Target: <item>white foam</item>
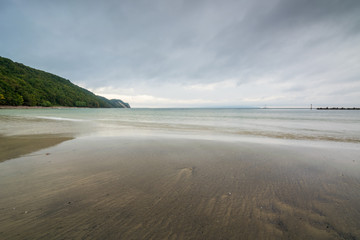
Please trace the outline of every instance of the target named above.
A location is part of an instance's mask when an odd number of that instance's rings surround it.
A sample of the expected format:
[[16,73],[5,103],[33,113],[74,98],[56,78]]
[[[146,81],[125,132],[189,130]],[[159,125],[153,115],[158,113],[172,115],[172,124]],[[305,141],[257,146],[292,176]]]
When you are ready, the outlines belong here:
[[37,116],[37,118],[50,120],[63,121],[79,122],[82,122],[87,120],[81,119],[66,118],[62,117],[55,117],[41,116]]

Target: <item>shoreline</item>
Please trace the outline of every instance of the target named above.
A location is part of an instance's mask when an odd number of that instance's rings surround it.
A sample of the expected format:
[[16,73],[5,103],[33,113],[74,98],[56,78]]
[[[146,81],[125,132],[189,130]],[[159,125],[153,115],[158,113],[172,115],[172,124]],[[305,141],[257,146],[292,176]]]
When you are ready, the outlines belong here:
[[59,106],[44,107],[42,106],[12,106],[4,105],[0,105],[0,109],[77,109],[86,108],[84,107],[75,107]]

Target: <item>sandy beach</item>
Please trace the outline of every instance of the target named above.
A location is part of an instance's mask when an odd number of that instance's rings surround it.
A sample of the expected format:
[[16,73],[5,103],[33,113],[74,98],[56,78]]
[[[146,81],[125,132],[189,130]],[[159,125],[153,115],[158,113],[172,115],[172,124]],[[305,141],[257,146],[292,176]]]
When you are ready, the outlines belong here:
[[62,142],[61,144],[0,163],[0,239],[7,239],[359,239],[360,200],[360,154],[355,148],[344,151],[334,148],[306,147],[237,142],[179,139],[168,137],[84,137]]
[[85,107],[74,107],[58,106],[52,106],[48,107],[38,106],[14,106],[4,105],[0,105],[0,109],[80,109]]

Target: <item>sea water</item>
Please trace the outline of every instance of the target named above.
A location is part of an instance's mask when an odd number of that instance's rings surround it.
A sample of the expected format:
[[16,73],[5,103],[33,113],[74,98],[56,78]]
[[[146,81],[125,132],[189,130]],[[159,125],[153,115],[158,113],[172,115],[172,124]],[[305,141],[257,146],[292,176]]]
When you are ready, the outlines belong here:
[[274,142],[318,143],[348,144],[356,146],[360,143],[360,111],[325,111],[305,109],[135,109],[103,109],[73,108],[62,108],[56,109],[0,109],[0,134],[5,135],[50,134],[68,134],[76,137],[83,136],[89,136],[154,135],[159,135],[186,138],[214,139],[218,140],[223,139]]

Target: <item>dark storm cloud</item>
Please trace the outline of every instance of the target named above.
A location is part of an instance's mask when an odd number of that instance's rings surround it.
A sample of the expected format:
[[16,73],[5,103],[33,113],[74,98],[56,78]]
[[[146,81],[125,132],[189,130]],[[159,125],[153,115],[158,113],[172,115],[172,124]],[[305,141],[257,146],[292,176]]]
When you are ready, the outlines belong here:
[[216,50],[218,58],[224,58],[224,68],[232,69],[237,66],[246,69],[253,69],[257,73],[280,70],[284,70],[293,65],[301,63],[309,58],[317,58],[316,54],[326,54],[330,52],[340,50],[347,38],[355,37],[359,38],[359,32],[351,32],[360,21],[359,14],[359,2],[351,1],[277,1],[273,5],[264,7],[261,2],[240,21],[233,23],[220,31],[212,42],[212,48]]

